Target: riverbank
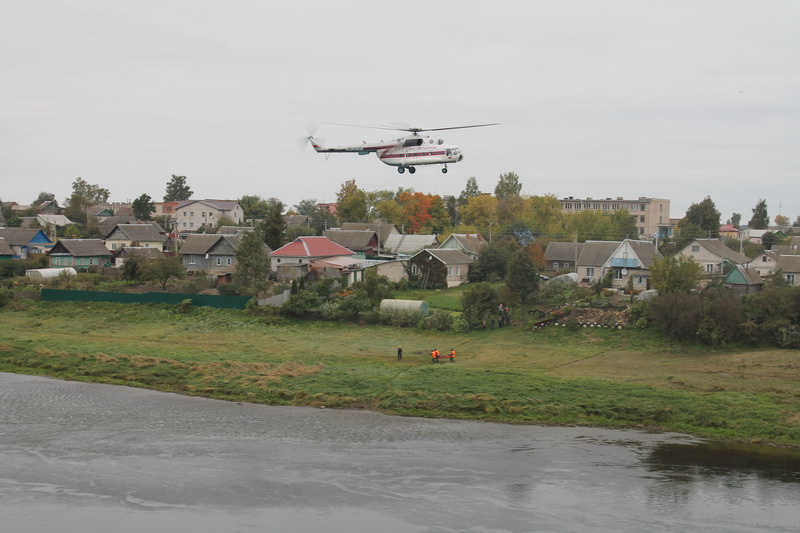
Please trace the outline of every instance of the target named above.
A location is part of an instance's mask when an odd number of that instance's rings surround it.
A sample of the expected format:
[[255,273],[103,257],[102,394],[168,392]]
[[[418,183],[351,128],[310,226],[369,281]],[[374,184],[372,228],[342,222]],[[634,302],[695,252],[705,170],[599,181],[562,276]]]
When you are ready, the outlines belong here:
[[[652,332],[587,328],[572,332],[559,327],[529,332],[517,327],[464,334],[319,322],[290,321],[277,325],[239,311],[196,308],[185,314],[172,307],[112,304],[30,303],[0,310],[0,370],[81,380],[130,385],[186,394],[266,404],[371,409],[390,414],[499,421],[508,423],[653,428],[730,440],[800,446],[800,358],[795,350],[714,350],[669,344]],[[430,364],[430,349],[447,351],[457,348],[457,363]],[[404,346],[403,362],[396,361],[397,345]]]

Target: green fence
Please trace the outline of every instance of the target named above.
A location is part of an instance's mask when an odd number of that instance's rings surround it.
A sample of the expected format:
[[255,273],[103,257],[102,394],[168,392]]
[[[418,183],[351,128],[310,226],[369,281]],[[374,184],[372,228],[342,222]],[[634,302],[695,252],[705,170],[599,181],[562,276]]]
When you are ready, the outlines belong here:
[[149,292],[139,294],[125,293],[46,289],[41,289],[41,301],[74,301],[95,302],[138,303],[177,304],[186,299],[191,299],[192,305],[201,306],[207,306],[219,308],[227,308],[244,309],[249,299],[248,297],[236,296],[223,296],[199,294]]

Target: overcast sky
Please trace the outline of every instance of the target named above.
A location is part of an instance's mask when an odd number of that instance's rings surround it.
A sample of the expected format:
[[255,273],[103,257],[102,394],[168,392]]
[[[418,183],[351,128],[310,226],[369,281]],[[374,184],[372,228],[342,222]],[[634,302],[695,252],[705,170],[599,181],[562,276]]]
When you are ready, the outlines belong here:
[[[794,220],[800,210],[800,1],[639,1],[328,1],[308,2],[128,0],[67,1],[4,0],[0,20],[0,199],[28,204],[43,190],[64,201],[76,176],[110,189],[112,201],[129,201],[145,193],[160,202],[171,174],[185,175],[197,198],[235,199],[247,193],[278,198],[290,205],[308,197],[333,202],[343,180],[354,179],[365,190],[408,188],[435,194],[458,194],[473,175],[483,191],[492,192],[500,174],[511,171],[520,175],[524,193],[582,197],[671,198],[673,218],[709,194],[725,220],[738,211],[746,223],[758,199],[766,198],[771,220],[780,212]],[[422,167],[412,176],[380,163],[374,155],[300,153],[296,140],[310,120],[371,125],[403,122],[423,129],[500,121],[501,126],[445,132],[435,135],[462,148],[466,158],[443,175],[439,166]],[[393,132],[323,125],[317,134],[331,144],[389,139]]]

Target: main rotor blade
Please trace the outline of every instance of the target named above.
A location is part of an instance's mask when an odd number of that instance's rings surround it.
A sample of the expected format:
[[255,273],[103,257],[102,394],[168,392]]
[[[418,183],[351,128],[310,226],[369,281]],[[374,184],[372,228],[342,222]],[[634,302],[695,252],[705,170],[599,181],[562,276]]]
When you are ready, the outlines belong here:
[[398,127],[372,126],[358,125],[338,123],[332,123],[326,122],[325,124],[353,127],[390,130],[411,132],[416,134],[416,133],[428,131],[439,131],[459,129],[482,127],[497,125],[501,123],[493,123],[473,125],[457,126],[453,127],[433,128]]
[[500,125],[500,123],[489,123],[487,124],[469,125],[463,126],[449,127],[439,128],[417,129],[415,131],[438,131],[449,130],[460,129],[471,128],[491,126],[496,125]]

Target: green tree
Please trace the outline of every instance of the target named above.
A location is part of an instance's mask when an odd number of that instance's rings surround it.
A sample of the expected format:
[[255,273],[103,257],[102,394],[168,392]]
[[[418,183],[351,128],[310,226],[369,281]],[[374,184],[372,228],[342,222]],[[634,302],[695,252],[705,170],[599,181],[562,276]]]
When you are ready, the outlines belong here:
[[266,290],[271,269],[269,253],[265,245],[263,234],[257,230],[245,232],[241,239],[239,246],[236,252],[236,264],[233,277],[239,293],[248,296],[257,296]]
[[752,210],[753,214],[748,224],[748,227],[754,229],[767,229],[769,224],[769,218],[767,208],[766,200],[760,198],[756,205]]
[[468,178],[465,188],[460,194],[458,198],[457,203],[458,207],[463,207],[468,203],[470,199],[481,195],[482,194],[478,186],[475,176]]
[[741,214],[736,212],[734,212],[731,217],[730,222],[735,228],[739,228],[740,227],[741,219]]
[[525,306],[532,303],[538,289],[539,276],[536,268],[528,252],[525,248],[519,248],[511,257],[508,264],[508,269],[505,280],[505,284],[521,305]]
[[519,244],[512,239],[504,238],[492,242],[483,250],[469,272],[470,281],[495,281],[504,278],[508,271],[510,259],[520,248]]
[[357,299],[362,299],[369,303],[369,309],[376,309],[383,299],[391,299],[393,296],[391,286],[391,282],[386,276],[380,275],[373,269],[365,271],[364,280],[353,284],[352,288],[354,295]]
[[355,180],[351,179],[343,183],[340,190],[337,194],[337,214],[340,222],[366,222],[368,213],[367,198],[366,193],[358,187]]
[[639,233],[636,224],[635,216],[632,216],[626,209],[622,209],[609,214],[614,240],[621,240],[627,238],[635,239],[639,237]]
[[710,197],[706,197],[703,201],[691,205],[687,211],[685,217],[681,220],[680,225],[682,230],[686,229],[690,226],[696,226],[704,236],[711,238],[719,236],[720,218],[720,214]]
[[703,275],[702,267],[692,258],[680,255],[656,259],[651,267],[651,279],[653,288],[657,290],[660,294],[664,294],[678,292],[687,292],[697,287]]
[[41,204],[46,201],[55,201],[55,194],[47,192],[40,192],[38,196],[33,201],[31,204],[34,209],[35,209]]
[[142,221],[151,220],[155,209],[155,205],[150,196],[146,194],[143,194],[134,200],[132,204],[134,215],[137,219]]
[[269,207],[265,215],[264,221],[261,226],[261,231],[263,234],[264,241],[273,251],[283,245],[283,239],[286,228],[286,222],[283,216],[284,204],[279,200],[271,197],[268,201]]
[[185,273],[180,256],[171,256],[163,255],[157,258],[142,262],[140,266],[140,271],[142,275],[142,279],[156,281],[161,284],[162,290],[166,291],[166,286],[170,279],[184,279]]
[[186,184],[187,180],[186,176],[181,176],[173,175],[167,184],[165,196],[163,198],[163,202],[175,202],[188,200],[192,197],[193,193],[189,186]]
[[466,204],[460,208],[461,216],[462,220],[465,224],[478,226],[483,228],[487,228],[491,225],[495,225],[499,222],[498,211],[498,202],[496,198],[488,194],[482,195],[470,198]]
[[72,184],[72,192],[67,201],[68,206],[64,212],[67,217],[74,221],[79,221],[88,220],[89,215],[88,211],[91,207],[101,203],[107,202],[110,193],[108,189],[99,186],[95,184],[90,184],[79,176]]
[[776,225],[784,231],[788,229],[791,225],[791,221],[789,217],[784,215],[777,215],[774,220]]
[[486,322],[490,313],[497,309],[499,301],[498,292],[489,283],[481,283],[463,293],[460,298],[464,317],[471,328],[485,327]]

